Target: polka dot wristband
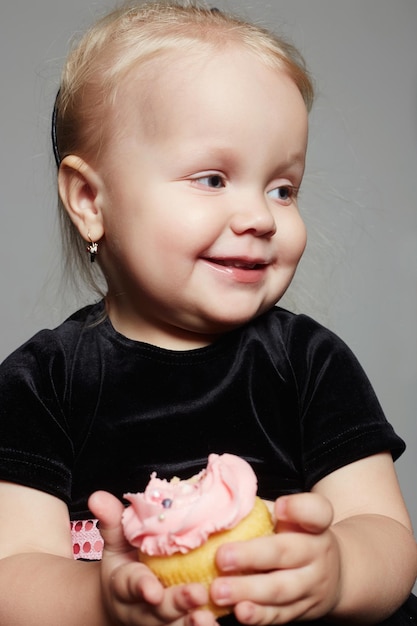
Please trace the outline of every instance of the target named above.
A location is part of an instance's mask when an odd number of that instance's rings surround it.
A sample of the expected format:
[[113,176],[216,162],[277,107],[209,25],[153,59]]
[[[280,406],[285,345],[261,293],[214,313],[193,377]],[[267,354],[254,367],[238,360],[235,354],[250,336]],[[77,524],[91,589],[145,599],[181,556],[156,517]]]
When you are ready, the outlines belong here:
[[71,521],[71,531],[73,550],[74,559],[100,560],[102,557],[102,552],[104,543],[97,526],[99,520],[93,520]]

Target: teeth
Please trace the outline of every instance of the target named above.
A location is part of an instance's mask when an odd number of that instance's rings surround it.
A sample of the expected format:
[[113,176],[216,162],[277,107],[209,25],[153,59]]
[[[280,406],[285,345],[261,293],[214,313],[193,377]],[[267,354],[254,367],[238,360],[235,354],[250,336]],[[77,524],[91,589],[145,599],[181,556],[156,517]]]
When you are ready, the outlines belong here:
[[232,264],[232,265],[237,268],[242,268],[251,269],[255,268],[256,264],[249,264],[236,262]]
[[253,269],[257,267],[259,265],[256,263],[245,263],[245,262],[221,260],[220,259],[215,261],[217,262],[215,263],[228,267],[233,267],[247,269]]

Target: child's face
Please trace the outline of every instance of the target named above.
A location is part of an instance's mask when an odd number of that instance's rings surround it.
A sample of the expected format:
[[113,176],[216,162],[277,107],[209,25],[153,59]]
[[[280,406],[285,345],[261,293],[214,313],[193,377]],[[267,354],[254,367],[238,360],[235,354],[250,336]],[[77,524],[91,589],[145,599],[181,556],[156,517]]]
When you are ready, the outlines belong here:
[[296,191],[302,181],[307,140],[307,111],[298,89],[289,77],[268,68],[239,48],[192,60],[171,54],[163,63],[155,61],[150,95],[144,96],[140,79],[133,74],[118,96],[117,113],[111,123],[111,138],[96,168],[103,181],[102,207],[105,233],[100,253],[109,281],[109,315],[117,329],[128,336],[169,348],[186,348],[208,343],[220,333],[240,325],[269,308],[283,295],[291,280],[306,243],[305,229],[297,208]]

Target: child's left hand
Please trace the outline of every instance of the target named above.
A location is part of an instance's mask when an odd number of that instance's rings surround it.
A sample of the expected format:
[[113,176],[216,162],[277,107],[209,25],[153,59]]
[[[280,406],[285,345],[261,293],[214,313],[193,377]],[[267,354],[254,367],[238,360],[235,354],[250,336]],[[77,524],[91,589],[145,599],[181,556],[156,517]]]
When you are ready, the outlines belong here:
[[100,593],[104,612],[107,619],[106,623],[115,626],[191,626],[216,626],[215,618],[209,610],[200,608],[208,602],[207,590],[201,584],[193,583],[164,588],[154,574],[138,560],[137,549],[129,545],[124,536],[121,519],[124,505],[114,496],[102,490],[92,494],[89,499],[89,507],[100,523],[100,530],[105,543],[100,564]]
[[223,575],[214,581],[211,587],[211,597],[219,605],[235,605],[234,611],[239,621],[246,624],[278,624],[300,619],[313,620],[329,612],[337,602],[340,588],[340,553],[336,537],[330,529],[333,517],[332,505],[324,496],[311,493],[302,493],[280,498],[275,502],[274,511],[277,522],[277,534],[244,542],[226,544],[217,551],[217,563]]

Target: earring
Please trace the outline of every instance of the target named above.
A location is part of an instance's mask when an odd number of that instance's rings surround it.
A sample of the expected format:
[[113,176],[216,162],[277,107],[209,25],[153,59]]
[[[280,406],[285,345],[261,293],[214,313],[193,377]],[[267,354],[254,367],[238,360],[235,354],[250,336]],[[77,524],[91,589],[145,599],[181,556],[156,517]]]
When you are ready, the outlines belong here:
[[98,243],[92,241],[89,233],[89,231],[87,235],[90,242],[90,243],[86,248],[90,255],[90,262],[92,263],[94,262],[98,252]]

